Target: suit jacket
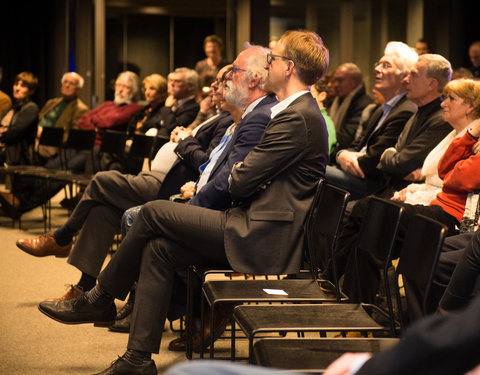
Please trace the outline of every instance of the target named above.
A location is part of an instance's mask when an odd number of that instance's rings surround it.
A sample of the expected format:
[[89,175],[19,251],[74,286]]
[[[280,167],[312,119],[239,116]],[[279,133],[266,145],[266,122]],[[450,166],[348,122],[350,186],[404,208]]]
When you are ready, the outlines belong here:
[[217,119],[202,126],[194,137],[188,137],[180,141],[175,149],[178,159],[172,167],[165,177],[158,195],[158,199],[168,199],[171,195],[178,194],[182,185],[189,181],[196,181],[199,176],[199,169],[200,165],[207,161],[212,150],[218,145],[226,130],[233,122],[231,115],[227,112],[223,112]]
[[359,375],[398,375],[402,374],[417,375],[462,375],[480,363],[480,297],[476,297],[471,303],[468,308],[459,313],[453,313],[446,316],[434,315],[410,327],[398,345],[387,351],[377,354],[365,363],[356,374]]
[[391,110],[378,130],[371,135],[383,113],[382,106],[376,109],[367,122],[360,138],[352,144],[348,150],[357,152],[361,150],[366,143],[367,145],[366,154],[358,158],[358,162],[367,179],[367,184],[372,185],[372,190],[376,190],[378,186],[384,183],[382,172],[377,168],[381,155],[386,148],[394,146],[407,121],[417,109],[417,106],[403,96]]
[[161,115],[161,120],[159,126],[159,130],[158,135],[164,135],[169,136],[171,132],[174,128],[178,126],[182,126],[186,127],[193,122],[200,108],[198,103],[196,102],[194,98],[192,98],[185,101],[181,106],[177,108],[173,112],[172,107],[162,107],[160,111]]
[[231,207],[232,200],[228,191],[228,177],[234,164],[243,160],[253,147],[258,144],[269,121],[271,116],[271,107],[277,103],[277,101],[274,95],[268,95],[249,113],[240,121],[230,141],[221,154],[212,170],[207,183],[188,203],[202,207],[219,210],[225,210]]
[[[79,97],[70,101],[58,118],[55,124],[55,127],[64,129],[64,134],[63,139],[65,142],[68,137],[68,132],[72,127],[76,127],[77,124],[82,115],[88,111],[88,107]],[[40,120],[49,112],[55,108],[63,99],[62,97],[49,99],[41,109],[38,116]],[[40,145],[39,150],[39,154],[44,157],[47,158],[54,156],[57,152],[57,148],[55,147]]]
[[355,95],[352,99],[351,103],[343,120],[341,124],[339,124],[339,128],[336,135],[337,137],[337,144],[338,149],[349,148],[354,139],[358,127],[361,119],[362,112],[365,107],[373,102],[372,98],[366,94],[364,86],[355,94]]
[[[254,147],[242,163],[233,169],[231,175],[230,194],[237,206],[227,211],[224,241],[226,254],[230,264],[236,271],[260,274],[284,274],[297,272],[300,268],[303,254],[304,236],[303,228],[305,219],[311,205],[318,180],[323,177],[328,159],[328,136],[325,123],[319,109],[310,93],[306,93],[295,100],[284,110],[278,114],[270,121],[258,146]],[[263,184],[268,186],[262,189]]]
[[380,171],[384,172],[389,188],[397,190],[401,189],[409,183],[402,178],[414,170],[421,168],[425,159],[428,154],[451,130],[451,126],[443,120],[443,110],[440,105],[441,101],[439,97],[433,101],[419,108],[417,113],[410,118],[401,133],[395,146],[396,152],[392,150],[386,151],[384,156],[377,167]]

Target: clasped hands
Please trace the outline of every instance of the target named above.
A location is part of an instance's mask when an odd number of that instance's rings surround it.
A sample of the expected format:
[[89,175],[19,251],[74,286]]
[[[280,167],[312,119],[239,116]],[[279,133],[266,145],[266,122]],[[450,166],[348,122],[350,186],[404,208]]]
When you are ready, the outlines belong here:
[[192,129],[186,128],[182,127],[184,126],[179,126],[172,130],[171,134],[170,135],[170,142],[178,143],[179,141],[184,139],[192,135]]
[[343,171],[352,175],[359,178],[364,179],[365,175],[363,171],[360,167],[358,162],[358,158],[363,155],[362,153],[345,150],[338,154],[337,158],[337,162]]

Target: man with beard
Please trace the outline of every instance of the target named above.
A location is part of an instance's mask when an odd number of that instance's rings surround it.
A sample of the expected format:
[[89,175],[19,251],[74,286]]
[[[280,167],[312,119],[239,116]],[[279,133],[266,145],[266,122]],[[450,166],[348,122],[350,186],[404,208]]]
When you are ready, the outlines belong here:
[[93,130],[97,130],[95,145],[100,146],[103,133],[106,129],[117,130],[125,130],[131,117],[135,114],[140,111],[141,107],[137,104],[140,94],[139,77],[133,72],[129,71],[125,71],[119,74],[115,82],[115,92],[113,101],[107,101],[100,105],[96,108],[89,111],[82,116],[78,122],[79,129]]
[[[307,31],[291,31],[284,34],[265,61],[248,61],[251,48],[241,53],[234,62],[230,76],[233,87],[245,81],[250,90],[262,83],[260,77],[251,75],[252,66],[264,66],[268,73],[266,89],[275,92],[280,102],[271,109],[270,120],[258,145],[251,150],[242,162],[234,164],[224,176],[228,181],[229,193],[224,196],[234,203],[234,208],[223,211],[165,201],[149,202],[142,208],[116,254],[100,275],[96,287],[89,292],[73,300],[61,302],[44,301],[38,308],[48,316],[63,323],[110,322],[115,316],[114,298],[125,298],[133,282],[139,278],[127,352],[101,374],[157,374],[157,369],[150,355],[159,351],[163,327],[171,298],[175,270],[193,264],[217,267],[233,267],[236,271],[257,274],[278,274],[298,272],[302,261],[304,237],[303,227],[319,178],[323,177],[328,157],[328,137],[325,124],[318,107],[308,90],[309,86],[321,79],[328,66],[328,51],[318,34]],[[236,137],[248,115],[244,115],[235,132]],[[247,106],[246,113],[255,101],[265,99],[258,98]],[[201,189],[210,189],[211,180]]]

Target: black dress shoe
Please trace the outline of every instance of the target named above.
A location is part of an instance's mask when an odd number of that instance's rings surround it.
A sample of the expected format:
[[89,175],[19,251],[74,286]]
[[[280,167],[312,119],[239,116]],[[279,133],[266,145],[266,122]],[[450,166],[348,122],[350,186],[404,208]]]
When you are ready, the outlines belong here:
[[138,366],[131,363],[122,357],[120,357],[112,363],[109,368],[106,369],[99,373],[93,374],[96,375],[152,375],[157,375],[157,372],[155,362],[152,360],[148,361],[144,361],[142,365]]
[[85,294],[83,294],[70,300],[58,301],[44,301],[39,304],[39,310],[50,318],[65,324],[70,324],[93,323],[97,326],[109,326],[114,322],[116,314],[116,308],[113,300],[110,304],[103,306],[97,306],[89,303]]
[[131,316],[133,312],[134,302],[135,298],[134,297],[134,292],[131,292],[128,301],[124,305],[118,312],[116,316],[115,321],[113,325],[109,327],[109,331],[124,333],[129,333]]

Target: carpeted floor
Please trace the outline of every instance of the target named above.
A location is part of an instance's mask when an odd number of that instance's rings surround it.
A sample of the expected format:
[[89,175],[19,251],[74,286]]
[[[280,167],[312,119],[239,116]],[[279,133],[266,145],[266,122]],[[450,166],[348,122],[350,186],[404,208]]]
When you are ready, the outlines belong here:
[[[66,284],[76,283],[81,275],[78,270],[66,263],[66,259],[52,257],[35,258],[19,250],[15,245],[16,239],[36,236],[44,232],[41,220],[41,212],[39,208],[22,216],[22,229],[12,228],[11,219],[0,217],[0,351],[0,373],[5,375],[26,374],[38,375],[45,374],[90,374],[100,372],[125,351],[128,335],[110,332],[105,328],[97,328],[92,325],[63,325],[48,318],[38,311],[38,303],[42,300],[63,295],[67,288]],[[172,364],[186,360],[184,353],[169,352],[166,348],[170,340],[177,336],[167,327],[165,331],[160,354],[153,356],[160,374]],[[54,200],[52,227],[60,226],[66,219],[68,213],[57,204],[62,197],[60,193]],[[117,308],[124,303],[117,300]]]

